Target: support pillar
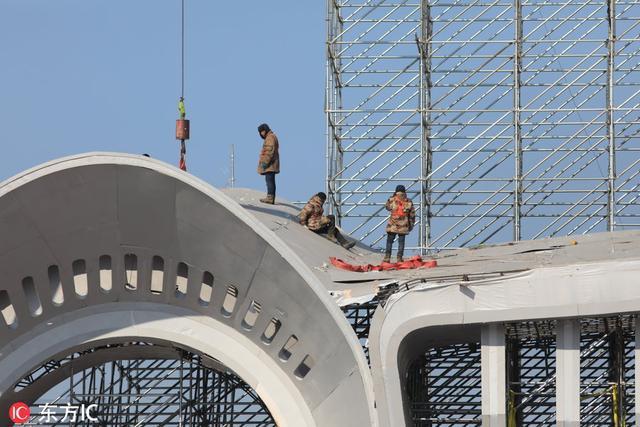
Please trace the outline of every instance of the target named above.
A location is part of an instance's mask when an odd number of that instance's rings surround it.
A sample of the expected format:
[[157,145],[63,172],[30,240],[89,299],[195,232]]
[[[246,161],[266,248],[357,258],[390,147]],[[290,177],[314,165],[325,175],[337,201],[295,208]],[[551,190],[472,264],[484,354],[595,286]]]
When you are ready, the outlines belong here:
[[616,165],[615,158],[616,154],[615,139],[614,94],[615,78],[614,80],[615,66],[615,55],[616,25],[615,12],[616,0],[607,0],[608,18],[608,31],[607,46],[608,50],[607,61],[607,81],[606,90],[607,106],[606,104],[607,120],[608,156],[608,176],[607,181],[608,191],[607,214],[607,231],[614,231],[615,227],[616,213],[616,196],[615,192],[616,174]]
[[513,72],[514,76],[513,90],[514,94],[513,112],[514,134],[514,159],[515,163],[514,180],[514,198],[513,202],[514,230],[513,239],[518,242],[522,236],[521,225],[521,211],[523,187],[523,157],[522,142],[521,119],[521,85],[522,63],[522,48],[523,32],[522,7],[521,0],[514,0],[514,8],[515,12],[514,23],[514,68]]
[[433,32],[433,25],[430,2],[426,0],[421,0],[421,38],[417,40],[420,59],[420,103],[421,137],[420,210],[420,232],[419,236],[420,254],[424,255],[430,249],[431,237],[431,180],[433,157],[431,142],[431,90],[432,86],[431,71],[431,40]]
[[506,366],[505,335],[504,326],[500,324],[490,324],[482,327],[481,338],[481,369],[482,391],[482,427],[506,427]]
[[580,425],[580,325],[579,320],[575,319],[558,321],[557,332],[556,371],[556,423],[557,427],[576,427]]

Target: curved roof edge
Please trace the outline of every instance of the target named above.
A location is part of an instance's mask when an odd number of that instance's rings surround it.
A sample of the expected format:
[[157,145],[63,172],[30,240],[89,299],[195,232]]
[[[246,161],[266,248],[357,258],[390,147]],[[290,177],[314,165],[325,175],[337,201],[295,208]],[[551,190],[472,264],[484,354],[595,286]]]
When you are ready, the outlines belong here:
[[36,166],[7,179],[0,183],[0,197],[26,184],[53,173],[74,168],[95,165],[121,165],[145,168],[181,181],[206,195],[224,206],[252,229],[258,235],[267,241],[282,257],[286,259],[297,272],[307,283],[327,309],[344,335],[350,347],[356,361],[365,386],[366,399],[369,404],[370,419],[377,422],[373,389],[373,380],[363,351],[353,330],[341,310],[311,270],[290,247],[285,244],[278,236],[231,198],[204,181],[173,166],[159,160],[139,155],[103,152],[91,152],[61,158]]
[[[598,236],[610,239],[610,245],[601,245],[598,249],[601,261],[581,262],[575,260],[569,264],[535,268],[507,275],[472,281],[459,280],[447,283],[433,282],[393,295],[383,309],[376,312],[370,331],[370,355],[378,405],[380,426],[400,425],[405,416],[400,372],[412,356],[424,349],[428,342],[442,342],[447,339],[451,327],[473,332],[469,327],[496,322],[509,322],[542,319],[575,318],[616,313],[640,311],[640,289],[636,284],[640,268],[640,243],[637,239],[638,232],[616,232]],[[610,249],[617,245],[627,245],[624,253],[617,254]]]

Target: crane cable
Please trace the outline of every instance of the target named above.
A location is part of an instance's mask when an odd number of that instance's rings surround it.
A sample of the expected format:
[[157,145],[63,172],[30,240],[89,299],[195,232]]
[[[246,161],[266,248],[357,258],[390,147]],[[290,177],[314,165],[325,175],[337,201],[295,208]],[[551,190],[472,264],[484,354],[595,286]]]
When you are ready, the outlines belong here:
[[185,0],[181,0],[181,98],[184,99],[185,63],[185,47],[184,49],[185,41]]
[[185,0],[181,0],[181,95],[179,100],[178,107],[181,122],[180,122],[184,132],[184,126],[186,126],[186,134],[181,134],[182,138],[180,138],[180,153],[179,168],[184,171],[187,171],[186,162],[186,146],[185,139],[188,139],[188,121],[184,122],[186,118],[186,112],[184,104],[185,73]]

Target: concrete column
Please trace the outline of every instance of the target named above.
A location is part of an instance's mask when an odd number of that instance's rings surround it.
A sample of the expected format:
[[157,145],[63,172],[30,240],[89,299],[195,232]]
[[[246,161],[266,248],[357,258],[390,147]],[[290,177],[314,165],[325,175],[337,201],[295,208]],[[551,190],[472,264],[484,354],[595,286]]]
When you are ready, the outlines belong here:
[[481,338],[481,371],[482,393],[482,427],[506,427],[506,367],[505,334],[503,325],[499,324],[490,324],[482,327]]
[[556,425],[559,427],[576,427],[580,425],[580,327],[579,320],[575,319],[558,321],[557,331],[556,372]]

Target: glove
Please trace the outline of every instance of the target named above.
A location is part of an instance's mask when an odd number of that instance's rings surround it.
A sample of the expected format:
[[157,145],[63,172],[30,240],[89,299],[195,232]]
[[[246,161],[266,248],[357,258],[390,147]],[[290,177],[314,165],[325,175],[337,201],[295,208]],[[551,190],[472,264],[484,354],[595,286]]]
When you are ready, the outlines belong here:
[[267,169],[268,165],[268,164],[263,162],[260,164],[263,171]]

